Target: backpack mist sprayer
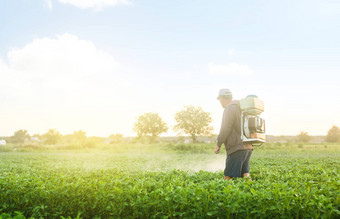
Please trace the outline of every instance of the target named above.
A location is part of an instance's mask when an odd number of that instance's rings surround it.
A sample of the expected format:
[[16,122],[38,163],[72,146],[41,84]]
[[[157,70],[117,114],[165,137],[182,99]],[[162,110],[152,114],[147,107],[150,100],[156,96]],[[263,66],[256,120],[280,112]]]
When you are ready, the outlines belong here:
[[248,95],[247,97],[240,100],[241,118],[241,138],[244,143],[258,144],[261,145],[266,142],[265,139],[265,120],[259,116],[264,110],[264,105],[263,101],[259,99],[256,95]]

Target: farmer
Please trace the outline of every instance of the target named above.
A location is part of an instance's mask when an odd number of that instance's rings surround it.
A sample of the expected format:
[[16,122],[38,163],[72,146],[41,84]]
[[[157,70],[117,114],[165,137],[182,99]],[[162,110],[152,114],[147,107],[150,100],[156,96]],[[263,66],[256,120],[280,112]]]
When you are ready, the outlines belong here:
[[252,144],[247,143],[243,143],[241,139],[241,112],[239,102],[238,100],[233,100],[232,94],[229,89],[221,89],[219,92],[218,99],[224,109],[221,127],[217,140],[217,144],[214,151],[217,155],[219,152],[222,144],[224,144],[226,149],[227,154],[226,165],[224,172],[224,179],[230,180],[235,177],[247,177],[251,180],[249,172],[250,168],[249,163],[253,148]]

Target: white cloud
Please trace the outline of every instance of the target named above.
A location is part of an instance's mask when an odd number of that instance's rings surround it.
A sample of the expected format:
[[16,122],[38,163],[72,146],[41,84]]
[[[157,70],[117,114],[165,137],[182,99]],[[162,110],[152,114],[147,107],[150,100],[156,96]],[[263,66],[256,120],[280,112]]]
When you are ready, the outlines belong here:
[[213,75],[231,75],[248,76],[253,74],[253,72],[247,65],[243,65],[234,62],[227,65],[223,65],[217,64],[210,62],[208,65],[209,73]]
[[101,9],[106,6],[128,5],[132,5],[132,3],[128,0],[57,0],[60,2],[66,4],[70,4],[77,7],[84,9],[93,8],[97,9]]
[[91,41],[79,39],[76,35],[64,34],[53,38],[44,38],[36,39],[22,48],[11,49],[8,53],[6,61],[0,59],[0,121],[7,126],[0,127],[0,133],[5,135],[19,129],[24,128],[42,133],[49,128],[56,128],[65,133],[69,133],[77,129],[84,129],[92,133],[105,133],[120,128],[125,131],[130,129],[127,119],[117,113],[125,110],[129,103],[129,98],[133,98],[134,92],[130,82],[125,79],[120,67],[111,54],[100,50]]
[[[43,90],[45,94],[53,90],[60,92],[67,92],[81,90],[85,89],[86,87],[90,88],[99,84],[106,84],[109,79],[117,73],[118,65],[111,55],[97,49],[91,41],[81,40],[76,36],[68,34],[58,35],[56,39],[46,38],[36,39],[31,43],[20,49],[13,49],[8,52],[8,63],[6,67],[9,75],[9,80],[13,80],[8,84],[15,84],[19,83],[21,88],[31,88],[30,91],[37,94]],[[122,81],[114,81],[113,84],[118,84]],[[102,85],[98,88],[102,89]]]
[[46,6],[50,9],[54,8],[53,7],[52,0],[45,0]]
[[234,53],[234,49],[230,49],[229,51],[228,49],[228,55],[233,55]]
[[58,35],[55,39],[49,38],[42,38],[33,40],[33,42],[20,49],[13,49],[8,52],[8,59],[9,67],[19,70],[29,71],[31,73],[36,76],[40,74],[51,74],[58,75],[63,74],[71,76],[75,74],[90,74],[99,71],[112,72],[117,64],[111,55],[97,49],[91,41],[84,40],[80,40],[77,36],[69,34],[64,34],[62,35]]

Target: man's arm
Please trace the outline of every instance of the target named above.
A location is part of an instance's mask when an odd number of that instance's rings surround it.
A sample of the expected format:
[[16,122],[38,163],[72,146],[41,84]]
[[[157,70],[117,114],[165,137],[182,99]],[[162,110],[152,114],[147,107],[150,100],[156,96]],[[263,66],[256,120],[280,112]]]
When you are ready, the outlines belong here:
[[[222,144],[225,143],[229,136],[232,130],[234,124],[235,118],[235,111],[233,108],[233,107],[228,106],[224,111],[223,115],[222,122],[219,134],[217,140],[217,146],[220,147],[221,147]],[[216,151],[215,152],[216,154]]]
[[214,150],[215,153],[218,154],[220,150],[220,146],[216,146]]

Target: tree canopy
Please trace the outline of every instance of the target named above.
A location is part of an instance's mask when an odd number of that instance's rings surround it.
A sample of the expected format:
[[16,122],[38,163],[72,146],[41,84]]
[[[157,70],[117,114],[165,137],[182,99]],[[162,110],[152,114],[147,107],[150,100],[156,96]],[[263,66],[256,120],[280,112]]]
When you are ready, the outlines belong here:
[[202,136],[202,135],[206,136],[211,135],[211,131],[213,130],[213,127],[209,125],[212,121],[212,117],[211,119],[210,113],[206,112],[200,107],[196,107],[192,105],[188,106],[185,106],[185,109],[176,113],[175,115],[175,119],[177,123],[174,128],[175,131],[180,133],[181,134],[189,134],[195,144],[197,141],[197,136]]
[[30,137],[30,136],[27,131],[28,130],[21,130],[23,129],[16,131],[13,136],[12,138],[12,142],[15,143],[22,143],[27,139]]
[[152,138],[152,142],[158,136],[162,133],[167,132],[168,130],[167,124],[165,123],[157,113],[145,113],[141,115],[140,115],[138,119],[134,125],[134,131],[136,131],[139,138],[140,137],[147,136],[151,136]]
[[312,137],[307,134],[309,133],[302,131],[299,133],[300,134],[296,136],[296,138],[298,142],[302,142],[306,143],[310,141]]
[[334,125],[328,132],[327,136],[326,137],[326,141],[329,142],[340,142],[340,128]]
[[55,129],[51,129],[46,133],[42,135],[44,136],[42,136],[44,139],[46,144],[48,144],[52,145],[58,143],[61,139],[62,135],[56,130]]
[[110,144],[114,144],[121,143],[123,142],[124,136],[122,134],[118,133],[116,134],[111,134],[108,138]]
[[72,140],[75,142],[80,143],[84,143],[87,138],[86,134],[87,133],[81,130],[77,130],[79,131],[74,131],[72,136]]

